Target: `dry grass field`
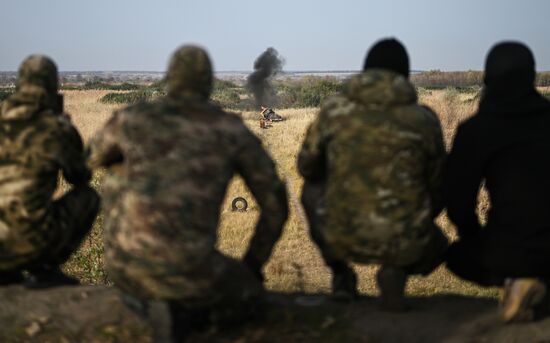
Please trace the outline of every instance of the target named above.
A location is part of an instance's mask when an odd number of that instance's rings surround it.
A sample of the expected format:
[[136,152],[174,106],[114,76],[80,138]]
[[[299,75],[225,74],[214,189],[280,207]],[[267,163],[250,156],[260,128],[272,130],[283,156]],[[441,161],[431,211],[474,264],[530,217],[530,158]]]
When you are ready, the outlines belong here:
[[[274,291],[291,292],[301,291],[309,293],[318,292],[326,293],[330,291],[330,274],[323,262],[317,249],[308,237],[307,227],[299,203],[302,182],[295,165],[296,157],[308,125],[314,118],[318,109],[314,108],[281,110],[277,111],[287,119],[279,123],[274,123],[272,127],[266,130],[259,127],[256,113],[246,112],[241,115],[247,124],[262,140],[276,162],[280,174],[287,182],[291,212],[282,237],[278,243],[271,258],[264,271],[267,288]],[[226,199],[221,209],[221,219],[218,243],[219,250],[228,255],[238,258],[244,254],[259,213],[248,190],[237,176],[228,189]],[[86,141],[107,121],[116,106],[101,104],[97,100],[109,91],[65,91],[66,108]],[[433,108],[439,115],[443,126],[446,143],[449,144],[458,123],[471,115],[477,106],[472,94],[463,94],[451,90],[421,91],[420,102]],[[102,216],[100,216],[95,226],[92,234],[65,267],[69,272],[80,277],[84,283],[108,283],[101,267],[102,246],[101,237],[101,228]],[[478,296],[495,296],[497,292],[493,289],[483,289],[457,279],[442,267],[428,277],[415,277],[410,280],[407,291],[411,295],[424,295],[448,293],[454,293]],[[374,281],[375,266],[355,266],[359,276],[359,288],[362,293],[371,295],[377,292]],[[243,196],[249,200],[249,210],[245,212],[231,212],[230,201],[236,196]],[[438,221],[450,238],[454,237],[454,230],[443,214]],[[94,176],[94,185],[100,188],[101,178],[101,171]],[[483,196],[482,213],[487,206],[487,199]]]

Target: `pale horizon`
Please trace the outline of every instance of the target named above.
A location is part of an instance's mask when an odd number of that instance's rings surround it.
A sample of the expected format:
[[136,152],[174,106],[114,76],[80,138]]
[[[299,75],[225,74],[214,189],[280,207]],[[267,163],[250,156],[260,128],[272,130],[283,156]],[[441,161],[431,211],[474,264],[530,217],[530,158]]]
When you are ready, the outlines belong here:
[[413,70],[434,70],[451,71],[482,70],[486,54],[495,43],[505,40],[522,41],[531,48],[535,56],[538,71],[550,71],[550,45],[546,36],[550,29],[550,21],[546,19],[550,11],[550,1],[536,0],[521,2],[510,0],[465,1],[435,0],[420,0],[413,2],[402,0],[372,1],[342,0],[337,3],[327,0],[279,1],[275,2],[246,0],[225,1],[219,0],[189,1],[163,0],[152,2],[141,0],[130,0],[85,2],[65,0],[3,0],[3,18],[0,22],[0,40],[3,44],[0,60],[0,71],[15,71],[26,56],[36,53],[45,54],[53,58],[61,71],[115,71],[164,72],[171,53],[182,44],[197,44],[206,48],[212,59],[216,71],[250,71],[255,58],[268,47],[275,47],[286,60],[284,71],[360,71],[367,49],[380,38],[395,37],[404,43],[408,50]]

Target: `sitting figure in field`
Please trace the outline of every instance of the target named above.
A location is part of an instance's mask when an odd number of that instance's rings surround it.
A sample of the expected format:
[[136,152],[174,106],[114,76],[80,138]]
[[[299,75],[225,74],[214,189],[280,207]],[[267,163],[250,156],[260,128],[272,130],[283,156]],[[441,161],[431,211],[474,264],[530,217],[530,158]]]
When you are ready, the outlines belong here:
[[417,94],[409,79],[409,63],[405,48],[395,39],[381,40],[370,50],[362,73],[351,78],[344,93],[328,100],[324,103],[318,116],[309,128],[298,159],[299,172],[306,178],[301,199],[309,222],[311,236],[318,246],[325,261],[333,273],[333,295],[346,301],[357,297],[356,276],[349,264],[353,262],[362,264],[381,263],[377,278],[383,309],[399,311],[405,308],[404,290],[408,276],[412,274],[430,274],[442,261],[448,241],[434,222],[442,208],[440,190],[445,153],[440,123],[436,115],[427,108],[417,105]]
[[262,118],[268,121],[275,122],[283,121],[283,117],[282,117],[275,112],[272,108],[261,106],[261,110],[262,108],[261,114]]
[[[162,301],[170,307],[172,321],[172,338],[178,340],[185,336],[192,323],[202,317],[200,326],[212,322],[226,325],[227,320],[238,321],[251,313],[263,297],[262,269],[282,231],[287,215],[286,189],[278,176],[273,162],[256,136],[250,132],[238,116],[226,112],[209,102],[213,76],[210,59],[204,49],[186,45],[174,53],[167,74],[167,96],[152,103],[137,104],[116,112],[91,143],[89,163],[94,167],[104,166],[108,168],[103,192],[105,217],[105,261],[108,275],[117,287],[141,304]],[[235,174],[241,175],[262,210],[256,229],[243,263],[223,255],[215,249],[221,207],[228,184]]]
[[[55,63],[45,56],[32,55],[21,64],[15,93],[3,102],[0,114],[0,284],[23,282],[23,271],[28,271],[27,285],[31,287],[45,287],[63,284],[78,284],[77,280],[62,273],[59,266],[67,260],[90,230],[99,208],[99,198],[96,192],[88,186],[91,174],[87,167],[81,137],[70,121],[69,116],[63,112],[62,96],[58,94],[58,75]],[[57,201],[52,198],[57,188],[60,170],[66,180],[74,187]]]
[[[447,267],[459,276],[484,286],[503,287],[500,315],[504,322],[527,321],[550,310],[547,294],[550,280],[550,109],[550,102],[538,93],[534,85],[536,75],[534,58],[529,48],[520,43],[504,42],[493,47],[486,59],[484,81],[485,85],[477,113],[459,126],[446,167],[444,192],[449,218],[456,225],[460,240],[450,246],[447,256]],[[479,189],[484,184],[488,192],[490,203],[486,224],[482,225],[476,213]]]

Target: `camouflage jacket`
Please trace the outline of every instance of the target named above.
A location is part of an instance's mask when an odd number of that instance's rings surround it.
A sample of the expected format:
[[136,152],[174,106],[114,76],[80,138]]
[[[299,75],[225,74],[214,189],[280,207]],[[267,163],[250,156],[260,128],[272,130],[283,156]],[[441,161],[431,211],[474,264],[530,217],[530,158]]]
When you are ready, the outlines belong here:
[[398,264],[405,264],[415,260],[421,252],[433,227],[433,220],[442,209],[440,190],[442,166],[445,154],[439,120],[432,111],[417,104],[417,97],[414,87],[404,78],[392,72],[374,69],[352,77],[342,95],[331,98],[324,103],[318,116],[308,130],[298,161],[299,170],[306,180],[325,183],[325,198],[319,208],[319,213],[325,221],[322,230],[327,240],[340,255],[354,258],[359,261],[388,260]]
[[[192,100],[174,100],[167,97],[152,103],[135,105],[116,112],[91,143],[89,162],[92,167],[107,166],[108,171],[103,187],[103,205],[106,216],[105,244],[107,265],[111,273],[126,273],[140,279],[129,286],[130,290],[143,296],[170,297],[178,296],[177,284],[184,284],[177,278],[208,270],[208,260],[215,248],[220,209],[228,183],[237,172],[242,176],[262,209],[262,214],[245,260],[257,274],[270,255],[274,244],[279,237],[286,217],[286,191],[275,170],[275,166],[258,139],[245,126],[240,118],[204,101]],[[192,285],[180,292],[188,292]],[[188,283],[194,282],[190,276]]]
[[51,241],[58,239],[48,228],[47,222],[52,219],[52,197],[57,186],[59,171],[62,171],[66,180],[74,184],[88,183],[91,174],[86,166],[81,137],[66,116],[44,105],[44,96],[38,93],[16,93],[2,103],[0,115],[0,268],[10,265],[15,266],[34,257]]

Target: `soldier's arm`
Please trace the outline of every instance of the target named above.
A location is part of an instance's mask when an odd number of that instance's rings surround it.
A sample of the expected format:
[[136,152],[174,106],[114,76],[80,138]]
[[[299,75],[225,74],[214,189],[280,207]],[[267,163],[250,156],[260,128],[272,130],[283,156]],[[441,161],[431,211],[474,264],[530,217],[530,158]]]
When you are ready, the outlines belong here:
[[306,180],[314,182],[322,181],[326,175],[326,150],[325,152],[326,141],[323,129],[324,121],[326,120],[325,111],[323,109],[307,130],[306,137],[298,156],[298,169],[300,173]]
[[427,108],[433,118],[433,123],[430,133],[433,139],[429,140],[431,146],[429,147],[430,153],[427,172],[428,188],[430,194],[430,198],[432,202],[432,207],[433,211],[432,216],[434,218],[438,216],[444,208],[443,195],[443,170],[446,157],[446,152],[444,144],[442,131],[440,122],[437,116],[431,109]]
[[477,152],[475,138],[461,125],[457,131],[450,154],[447,159],[444,172],[444,198],[449,218],[456,226],[460,237],[465,238],[475,235],[482,229],[476,212],[477,204],[477,198],[483,178],[483,168],[476,153]]
[[277,175],[275,165],[261,144],[260,140],[245,128],[245,133],[241,136],[242,144],[237,156],[237,171],[243,178],[261,208],[261,214],[259,219],[247,253],[244,258],[245,262],[258,277],[262,280],[261,268],[270,257],[273,247],[281,235],[288,213],[286,190],[284,185]]
[[119,146],[118,142],[120,127],[120,114],[116,111],[100,132],[98,132],[91,142],[88,148],[88,165],[93,169],[101,167],[106,167],[123,161],[122,151]]
[[86,164],[86,159],[82,139],[75,127],[71,124],[67,118],[62,118],[63,122],[63,135],[61,141],[61,153],[59,159],[59,164],[65,179],[70,183],[78,186],[88,183],[91,177],[91,173]]

